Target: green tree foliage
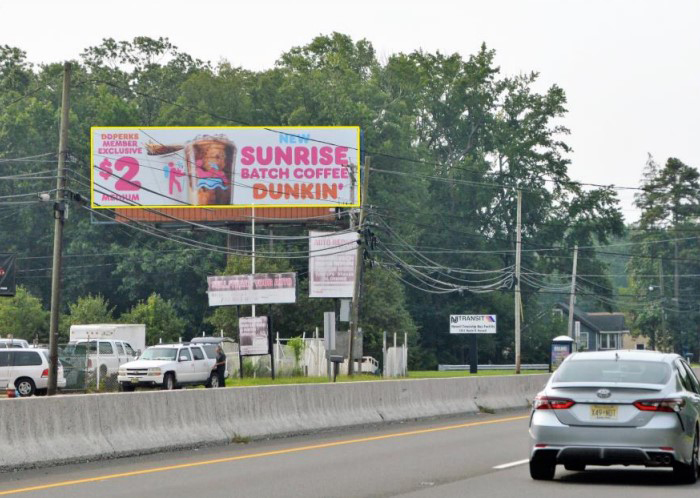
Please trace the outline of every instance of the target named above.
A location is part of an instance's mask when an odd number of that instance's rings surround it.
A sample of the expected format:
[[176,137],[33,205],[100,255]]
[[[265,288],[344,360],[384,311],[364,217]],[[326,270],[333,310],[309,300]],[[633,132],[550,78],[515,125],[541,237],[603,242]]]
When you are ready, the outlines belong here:
[[669,158],[662,168],[650,156],[646,166],[641,193],[636,196],[636,204],[642,211],[639,223],[635,225],[631,240],[639,244],[633,246],[631,259],[628,266],[633,290],[637,296],[643,296],[648,304],[634,311],[635,325],[643,333],[651,338],[660,348],[681,353],[692,352],[700,355],[697,324],[698,312],[696,295],[700,294],[700,285],[697,279],[682,276],[700,273],[700,257],[694,231],[699,228],[700,210],[700,174],[697,169],[685,164],[677,158]]
[[148,345],[156,344],[162,341],[163,343],[176,342],[185,334],[187,325],[185,321],[178,316],[174,304],[170,301],[162,298],[159,294],[153,293],[145,301],[140,301],[129,311],[121,316],[121,323],[142,323],[146,325],[146,340]]
[[[368,247],[368,257],[378,264],[366,270],[361,315],[366,353],[379,356],[382,331],[409,334],[411,366],[434,367],[437,363],[461,362],[465,352],[460,338],[448,336],[449,313],[498,313],[499,334],[483,341],[482,360],[498,362],[507,359],[513,348],[513,308],[512,277],[504,279],[502,288],[490,293],[452,292],[438,294],[429,284],[412,280],[406,268],[418,266],[429,278],[455,283],[487,277],[446,272],[446,268],[486,270],[502,276],[512,273],[515,225],[515,187],[523,190],[524,269],[554,278],[570,273],[571,246],[604,243],[623,230],[616,195],[610,189],[583,189],[568,178],[566,95],[558,85],[536,92],[538,74],[502,75],[494,51],[484,46],[468,57],[419,51],[393,54],[380,61],[370,41],[332,32],[284,52],[271,70],[247,71],[226,60],[214,65],[187,55],[166,39],[138,37],[126,42],[108,39],[83,51],[73,70],[68,188],[87,197],[90,177],[89,136],[90,126],[147,125],[360,125],[364,134],[363,151],[371,156],[368,218],[378,243]],[[226,235],[222,231],[168,228],[156,237],[142,233],[135,225],[95,224],[104,218],[73,205],[65,232],[64,303],[76,303],[87,293],[105,297],[122,320],[148,323],[148,341],[185,339],[203,330],[237,336],[236,307],[208,308],[206,292],[207,275],[249,273],[250,257],[225,255]],[[1,46],[0,59],[0,158],[50,154],[33,161],[0,163],[2,176],[53,171],[57,145],[61,64],[32,67],[21,48]],[[49,275],[45,270],[52,245],[52,203],[0,204],[0,248],[21,254],[22,267],[19,277],[27,289],[49,305]],[[281,258],[258,258],[257,271],[297,271],[298,303],[258,308],[272,318],[274,332],[290,338],[322,327],[323,312],[335,309],[334,301],[308,298],[307,260],[283,256],[304,254],[307,242],[278,242],[272,251]],[[30,180],[0,181],[0,195],[53,190],[56,181],[49,172]],[[523,280],[525,322],[540,313],[547,296]],[[604,275],[606,265],[590,253],[579,259],[580,271]],[[536,328],[540,343],[562,332],[559,324],[542,319]],[[595,277],[582,284],[607,297],[614,293],[609,279]],[[190,248],[172,239],[184,235],[220,249],[209,251]],[[305,235],[305,228],[276,228],[276,234]],[[524,346],[527,357],[538,358],[542,347]],[[347,216],[323,229],[347,228]],[[560,246],[561,252],[537,251]]]
[[16,291],[16,295],[10,298],[4,298],[0,299],[0,336],[6,336],[11,335],[16,338],[22,338],[31,341],[37,338],[41,342],[45,341],[48,337],[48,313],[43,307],[40,299],[33,295],[23,285],[18,285]]
[[70,324],[89,324],[114,323],[114,308],[109,308],[109,303],[102,295],[87,295],[77,300],[76,302],[69,305],[70,313]]

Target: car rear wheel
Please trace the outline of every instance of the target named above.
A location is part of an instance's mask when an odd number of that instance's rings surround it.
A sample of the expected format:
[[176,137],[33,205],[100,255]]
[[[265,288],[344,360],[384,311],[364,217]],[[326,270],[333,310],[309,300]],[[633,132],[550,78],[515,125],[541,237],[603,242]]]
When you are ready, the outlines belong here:
[[216,373],[212,373],[208,381],[207,386],[208,387],[212,388],[216,388],[220,387],[219,384],[219,379],[217,374]]
[[554,478],[556,467],[556,460],[547,455],[540,455],[536,454],[530,459],[529,466],[531,478],[537,480],[551,480]]
[[36,390],[35,384],[32,379],[28,378],[21,378],[16,380],[15,385],[18,392],[21,397],[26,397],[31,396],[35,394]]
[[168,372],[165,376],[163,384],[163,389],[166,390],[173,390],[177,387],[174,374]]
[[698,467],[699,463],[698,454],[700,446],[700,438],[697,428],[694,438],[691,460],[689,464],[685,464],[678,462],[673,465],[674,474],[680,482],[688,484],[694,484],[698,479],[698,475],[699,471]]

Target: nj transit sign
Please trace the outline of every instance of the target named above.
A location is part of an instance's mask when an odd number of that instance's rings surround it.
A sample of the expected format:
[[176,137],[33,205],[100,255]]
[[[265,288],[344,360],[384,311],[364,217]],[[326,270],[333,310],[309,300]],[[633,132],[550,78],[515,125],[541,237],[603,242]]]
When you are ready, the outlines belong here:
[[450,315],[450,334],[496,334],[497,324],[496,315]]

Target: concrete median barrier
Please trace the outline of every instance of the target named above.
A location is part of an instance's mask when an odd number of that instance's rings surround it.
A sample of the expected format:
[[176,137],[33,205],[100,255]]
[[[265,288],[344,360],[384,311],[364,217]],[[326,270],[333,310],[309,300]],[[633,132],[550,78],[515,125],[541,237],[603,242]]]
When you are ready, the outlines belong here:
[[0,466],[2,470],[149,453],[165,450],[320,431],[353,426],[526,407],[548,378],[548,374],[536,375],[397,380],[328,384],[308,384],[218,389],[198,389],[167,392],[163,391],[0,400]]

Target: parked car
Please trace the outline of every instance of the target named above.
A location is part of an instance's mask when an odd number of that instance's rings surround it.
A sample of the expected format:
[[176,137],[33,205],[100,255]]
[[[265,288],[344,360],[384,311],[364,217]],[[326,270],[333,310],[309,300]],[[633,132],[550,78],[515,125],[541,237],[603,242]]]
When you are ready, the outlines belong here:
[[0,339],[0,349],[15,348],[29,348],[30,344],[26,340],[20,339]]
[[[45,392],[48,386],[49,365],[48,350],[42,349],[14,348],[0,349],[0,389],[14,386],[19,395],[23,397]],[[63,368],[59,360],[57,375],[57,387],[62,388],[67,384],[63,374]]]
[[649,467],[671,467],[680,481],[694,483],[698,478],[698,458],[700,431],[700,383],[686,362],[678,355],[647,351],[607,351],[575,353],[567,357],[534,400],[530,423],[530,474],[533,479],[548,480],[554,477],[556,465],[561,464],[569,471],[584,471],[587,465],[639,465]]
[[171,390],[184,385],[204,385],[208,387],[218,387],[218,378],[213,371],[216,360],[208,358],[200,346],[183,343],[179,344],[161,344],[147,348],[138,360],[121,365],[118,372],[118,381],[123,391],[133,391],[136,386],[160,387],[164,389]]
[[86,370],[89,372],[99,372],[100,378],[102,379],[117,373],[120,366],[136,359],[137,353],[128,342],[120,340],[81,340],[68,343],[61,353],[74,359],[85,356],[86,360]]

